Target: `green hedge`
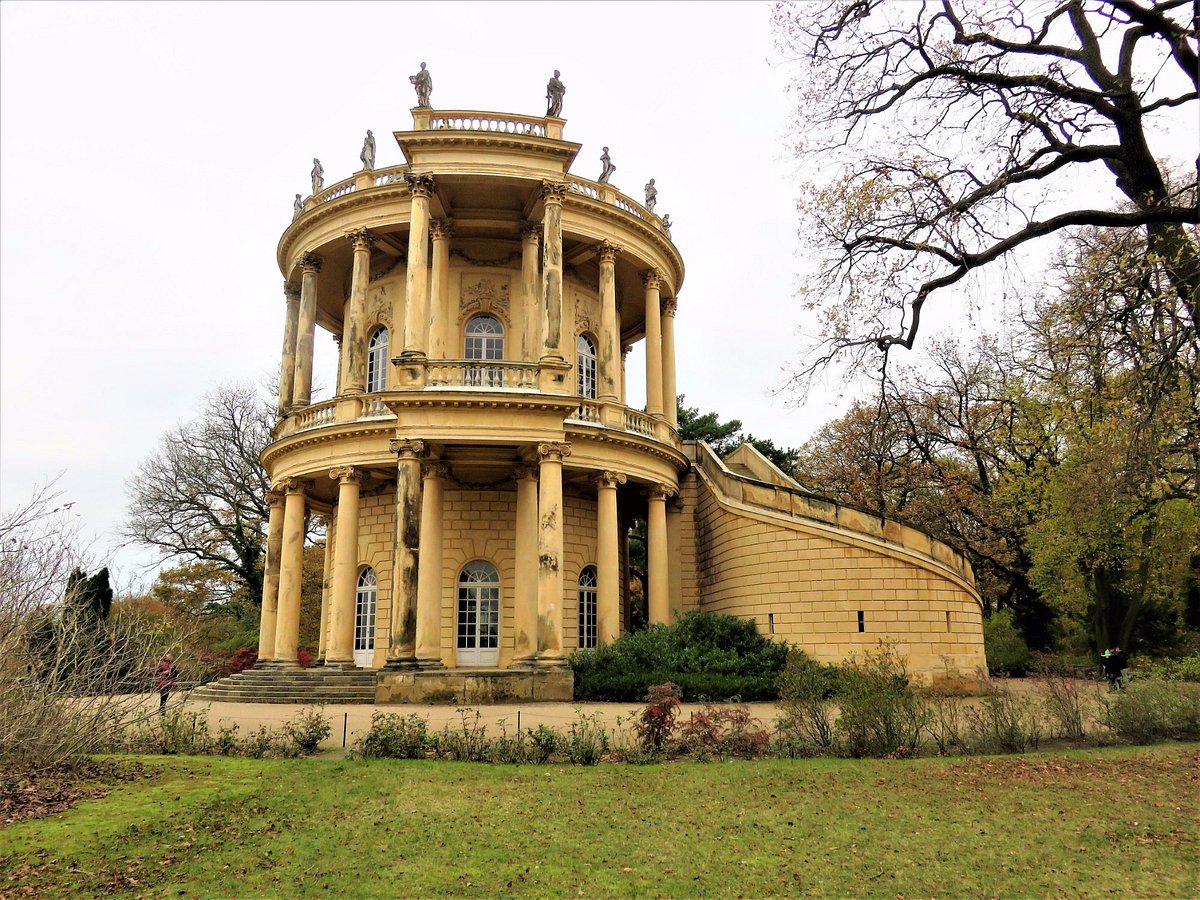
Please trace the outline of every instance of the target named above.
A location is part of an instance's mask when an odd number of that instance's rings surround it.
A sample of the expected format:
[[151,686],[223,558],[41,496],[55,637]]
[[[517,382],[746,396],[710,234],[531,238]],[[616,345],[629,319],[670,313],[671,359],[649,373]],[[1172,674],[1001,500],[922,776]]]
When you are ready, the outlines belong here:
[[691,612],[669,625],[654,625],[642,631],[631,633],[604,647],[577,652],[570,658],[575,677],[575,700],[642,702],[649,686],[670,681],[679,687],[683,701],[740,699],[744,701],[775,699],[776,679],[786,660],[788,646],[759,635],[753,621],[710,613]]

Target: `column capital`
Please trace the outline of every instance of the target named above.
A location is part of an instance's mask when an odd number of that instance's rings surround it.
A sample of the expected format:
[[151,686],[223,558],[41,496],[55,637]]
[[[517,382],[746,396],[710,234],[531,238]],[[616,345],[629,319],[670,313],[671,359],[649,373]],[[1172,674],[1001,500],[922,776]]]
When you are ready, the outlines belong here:
[[538,242],[542,236],[543,230],[542,223],[522,222],[521,227],[521,235],[522,241],[534,243]]
[[661,284],[661,273],[658,269],[652,268],[641,272],[641,280],[646,288],[652,290],[656,290],[660,288]]
[[667,298],[662,301],[661,310],[662,315],[674,318],[677,312],[677,298]]
[[354,251],[369,251],[376,240],[370,230],[365,227],[361,227],[349,231],[344,235],[352,242]]
[[537,447],[537,452],[540,459],[545,460],[560,461],[571,454],[571,445],[567,442],[540,442]]
[[449,219],[441,219],[430,221],[430,234],[433,241],[449,239],[454,233],[454,225],[453,220]]
[[660,483],[647,486],[643,492],[649,499],[653,500],[660,499],[665,501],[676,494],[676,489],[668,484]]
[[283,504],[285,499],[285,492],[278,487],[273,487],[266,493],[266,500],[269,508],[277,507]]
[[360,469],[352,466],[334,468],[329,471],[329,478],[342,484],[350,483],[361,484],[365,473]]
[[288,302],[299,301],[301,294],[301,285],[291,281],[284,282],[284,290],[285,296]]
[[303,495],[306,490],[306,485],[303,480],[296,478],[285,478],[277,482],[273,489],[284,492],[288,495],[298,494]]
[[552,203],[561,204],[565,198],[569,190],[569,183],[543,180],[542,185],[542,197],[545,203]]
[[396,439],[394,438],[389,440],[389,446],[390,452],[397,454],[401,461],[419,458],[424,451],[426,443],[423,440],[415,439]]
[[404,176],[409,188],[410,194],[415,197],[431,197],[437,187],[434,178],[429,174],[416,175],[408,174]]
[[436,478],[437,479],[446,479],[449,474],[449,469],[445,463],[435,460],[427,460],[422,462],[421,467],[421,473],[422,479]]
[[319,272],[322,264],[322,257],[313,253],[306,252],[301,256],[299,261],[302,268],[306,271]]
[[627,482],[627,476],[623,473],[606,470],[595,476],[595,482],[598,488],[615,488]]
[[604,240],[597,247],[599,258],[602,263],[615,263],[616,256],[623,250],[622,246],[606,240]]
[[514,473],[515,480],[519,481],[526,480],[532,480],[536,481],[538,476],[538,467],[535,465],[520,465],[515,468]]

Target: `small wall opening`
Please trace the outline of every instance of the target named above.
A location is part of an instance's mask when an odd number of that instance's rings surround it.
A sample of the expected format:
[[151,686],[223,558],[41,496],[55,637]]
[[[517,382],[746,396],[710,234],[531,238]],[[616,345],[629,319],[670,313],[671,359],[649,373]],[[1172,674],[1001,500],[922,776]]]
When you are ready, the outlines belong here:
[[857,618],[858,632],[862,633],[865,632],[865,618],[863,610],[858,610],[857,614]]
[[946,628],[947,632],[951,631],[951,614],[948,609],[945,614]]
[[773,613],[768,613],[768,622],[769,634],[775,634],[775,622]]

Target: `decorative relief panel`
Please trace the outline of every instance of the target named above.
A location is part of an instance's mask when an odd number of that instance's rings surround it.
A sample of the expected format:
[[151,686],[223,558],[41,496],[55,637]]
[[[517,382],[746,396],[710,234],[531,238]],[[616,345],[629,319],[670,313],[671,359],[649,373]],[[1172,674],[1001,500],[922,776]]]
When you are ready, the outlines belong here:
[[367,305],[367,321],[380,323],[392,331],[392,300],[390,290],[390,285],[386,284],[370,288],[368,292]]
[[460,319],[466,319],[478,314],[488,314],[508,319],[510,296],[510,285],[508,276],[462,273],[461,286]]

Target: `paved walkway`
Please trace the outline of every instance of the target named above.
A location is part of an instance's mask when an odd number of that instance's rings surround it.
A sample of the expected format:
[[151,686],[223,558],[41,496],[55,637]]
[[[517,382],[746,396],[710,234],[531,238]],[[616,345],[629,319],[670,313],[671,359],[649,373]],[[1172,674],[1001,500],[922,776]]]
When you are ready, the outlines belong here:
[[[512,731],[546,724],[564,733],[580,714],[597,717],[600,722],[613,728],[637,715],[645,705],[634,703],[596,703],[528,702],[467,707],[468,722],[474,723],[477,711],[480,724],[487,727],[489,735],[500,735],[502,727]],[[430,731],[441,731],[446,725],[457,726],[462,722],[461,707],[449,705],[403,704],[327,704],[318,707],[331,724],[333,732],[325,747],[341,747],[344,736],[346,745],[351,745],[368,730],[374,713],[416,714],[428,720]],[[172,705],[182,702],[185,710],[205,713],[210,728],[237,724],[242,735],[262,725],[273,729],[304,711],[313,705],[219,702],[192,700],[182,696],[171,698]],[[769,702],[743,704],[769,729],[779,712],[776,704]],[[685,720],[691,711],[702,709],[703,704],[682,704],[680,717]],[[147,702],[158,703],[157,694],[147,696]]]

